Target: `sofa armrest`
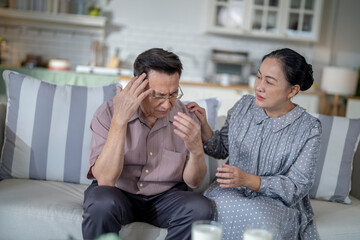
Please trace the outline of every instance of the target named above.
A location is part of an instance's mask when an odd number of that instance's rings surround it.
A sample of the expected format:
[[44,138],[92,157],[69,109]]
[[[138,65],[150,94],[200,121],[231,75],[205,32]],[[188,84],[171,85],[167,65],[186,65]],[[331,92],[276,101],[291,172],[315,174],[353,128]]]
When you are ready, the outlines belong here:
[[2,152],[2,150],[4,138],[5,119],[6,117],[6,103],[0,103],[0,155]]
[[351,191],[351,195],[352,195],[358,199],[360,199],[360,144],[359,142],[357,150],[354,157],[353,168],[352,176],[351,183],[352,181]]

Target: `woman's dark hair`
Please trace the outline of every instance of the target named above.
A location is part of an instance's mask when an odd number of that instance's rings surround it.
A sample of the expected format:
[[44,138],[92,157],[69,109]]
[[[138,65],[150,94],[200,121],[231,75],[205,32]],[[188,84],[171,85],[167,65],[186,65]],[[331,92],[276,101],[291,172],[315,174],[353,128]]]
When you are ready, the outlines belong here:
[[304,57],[298,53],[291,49],[287,48],[282,48],[284,49],[279,49],[272,52],[268,54],[263,57],[262,62],[267,58],[275,58],[279,60],[282,64],[283,69],[285,73],[286,80],[292,85],[299,85],[301,91],[305,91],[311,87],[314,81],[313,74],[312,65],[307,63]]
[[182,64],[178,56],[173,53],[160,48],[152,48],[140,54],[136,59],[133,66],[134,68],[134,76],[138,76],[145,72],[147,75],[150,69],[154,70],[169,74],[173,74],[177,72],[181,77],[182,69]]

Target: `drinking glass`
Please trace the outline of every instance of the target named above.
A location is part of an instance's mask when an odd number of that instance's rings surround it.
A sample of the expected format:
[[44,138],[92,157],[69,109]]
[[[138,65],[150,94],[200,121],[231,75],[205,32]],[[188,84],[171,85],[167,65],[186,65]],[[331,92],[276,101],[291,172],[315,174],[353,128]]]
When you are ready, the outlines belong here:
[[246,226],[244,232],[243,236],[243,240],[273,240],[274,236],[274,232],[273,228],[267,225],[263,225],[255,224],[254,225],[250,225]]
[[191,239],[194,240],[221,240],[222,236],[222,225],[219,223],[215,221],[205,220],[198,220],[200,221],[196,221],[192,224],[192,228]]

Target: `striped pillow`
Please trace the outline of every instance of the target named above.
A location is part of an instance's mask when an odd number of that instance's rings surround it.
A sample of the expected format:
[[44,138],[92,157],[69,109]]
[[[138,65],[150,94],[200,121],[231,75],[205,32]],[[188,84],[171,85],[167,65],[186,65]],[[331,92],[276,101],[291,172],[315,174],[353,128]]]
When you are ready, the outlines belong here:
[[25,178],[60,181],[76,183],[89,183],[86,177],[86,169],[91,136],[89,126],[94,113],[98,106],[115,95],[116,91],[115,83],[107,86],[91,87],[77,86],[54,84],[11,71],[4,71],[3,75],[7,91],[7,113],[5,127],[5,136],[3,150],[1,158],[0,178]]
[[318,161],[314,184],[310,192],[310,197],[320,200],[325,200],[335,202],[340,202],[350,204],[351,202],[348,196],[351,189],[351,180],[353,161],[356,150],[359,142],[360,126],[360,119],[351,119],[343,117],[339,117],[327,116],[319,114],[312,114],[321,121],[322,127],[322,131],[320,155]]

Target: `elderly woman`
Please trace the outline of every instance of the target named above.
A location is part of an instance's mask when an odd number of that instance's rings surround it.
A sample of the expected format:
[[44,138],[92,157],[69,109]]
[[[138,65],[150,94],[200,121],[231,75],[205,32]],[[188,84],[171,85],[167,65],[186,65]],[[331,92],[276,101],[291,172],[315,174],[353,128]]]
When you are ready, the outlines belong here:
[[223,239],[242,239],[244,230],[247,226],[266,225],[274,231],[274,239],[317,239],[318,235],[313,219],[313,212],[309,197],[309,191],[313,183],[316,163],[319,153],[321,126],[319,120],[306,112],[304,108],[294,104],[291,100],[300,90],[304,91],[310,88],[313,82],[312,68],[301,55],[290,49],[279,49],[264,56],[255,83],[255,96],[245,95],[230,109],[224,126],[218,131],[213,132],[207,123],[205,110],[194,103],[190,103],[186,106],[196,114],[201,123],[202,138],[205,151],[208,155],[222,159],[229,157],[228,164],[222,164],[216,175],[217,179],[204,194],[215,202],[217,211],[217,219],[224,227]]

